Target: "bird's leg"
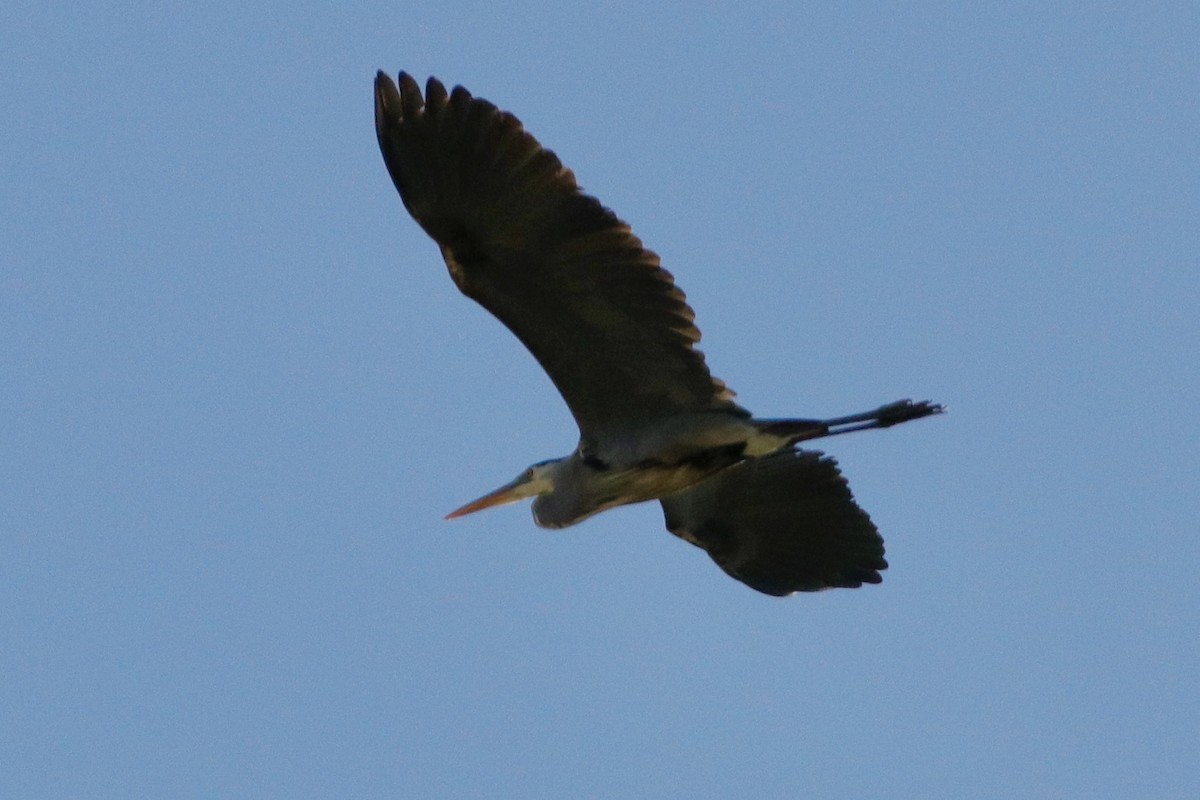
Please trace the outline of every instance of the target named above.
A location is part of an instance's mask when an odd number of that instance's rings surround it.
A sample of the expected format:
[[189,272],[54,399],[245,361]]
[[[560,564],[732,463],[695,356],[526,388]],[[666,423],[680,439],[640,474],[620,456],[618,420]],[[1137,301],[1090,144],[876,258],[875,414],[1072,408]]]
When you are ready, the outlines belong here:
[[811,432],[807,432],[794,439],[795,442],[826,437],[876,428],[883,428],[935,414],[945,411],[942,405],[925,401],[915,403],[906,399],[882,406],[872,411],[825,420],[817,421]]

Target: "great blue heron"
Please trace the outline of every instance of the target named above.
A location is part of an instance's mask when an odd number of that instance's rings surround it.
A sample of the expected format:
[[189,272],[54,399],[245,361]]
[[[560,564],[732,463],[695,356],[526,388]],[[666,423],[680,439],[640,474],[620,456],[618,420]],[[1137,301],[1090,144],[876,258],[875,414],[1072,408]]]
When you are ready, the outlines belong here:
[[700,339],[691,308],[659,261],[614,213],[580,190],[571,171],[532,137],[512,115],[456,86],[452,92],[430,77],[424,96],[412,76],[400,72],[399,87],[381,71],[375,80],[375,118],[379,144],[390,175],[408,211],[437,244],[456,286],[502,321],[534,355],[563,396],[580,429],[579,445],[570,455],[532,465],[512,481],[451,513],[448,519],[532,496],[535,522],[545,528],[564,528],[614,506],[659,499],[669,531],[705,550],[728,574],[762,592],[775,595],[880,582],[886,564],[882,540],[867,514],[857,506],[833,459],[795,448],[798,442],[864,429],[886,427],[942,411],[941,405],[903,400],[863,413],[832,419],[759,420],[733,401],[733,392],[711,375],[694,343]]

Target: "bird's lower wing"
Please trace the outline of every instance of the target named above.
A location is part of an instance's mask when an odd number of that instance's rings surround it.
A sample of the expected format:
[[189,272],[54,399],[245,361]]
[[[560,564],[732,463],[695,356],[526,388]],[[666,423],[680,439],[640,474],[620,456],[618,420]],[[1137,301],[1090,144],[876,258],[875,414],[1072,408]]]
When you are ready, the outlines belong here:
[[867,514],[857,505],[834,460],[814,451],[785,451],[761,458],[746,460],[689,489],[661,499],[668,531],[704,549],[725,572],[760,592],[777,596],[836,587],[853,588],[882,581],[880,571],[886,569],[883,540]]

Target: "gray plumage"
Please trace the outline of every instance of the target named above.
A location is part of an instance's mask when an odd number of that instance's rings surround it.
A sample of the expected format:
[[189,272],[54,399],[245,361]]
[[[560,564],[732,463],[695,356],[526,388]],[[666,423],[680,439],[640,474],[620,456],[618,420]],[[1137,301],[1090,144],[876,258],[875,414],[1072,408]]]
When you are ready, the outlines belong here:
[[502,321],[536,357],[565,400],[581,431],[578,447],[566,457],[536,464],[502,487],[452,513],[452,517],[533,496],[535,521],[542,527],[562,528],[616,505],[661,499],[669,531],[705,549],[727,573],[760,591],[773,595],[879,581],[884,562],[882,540],[867,515],[857,506],[833,461],[816,452],[794,449],[799,441],[900,423],[942,411],[937,404],[902,401],[838,419],[759,420],[733,401],[733,392],[711,374],[695,344],[700,338],[692,310],[670,275],[615,214],[581,191],[572,173],[523,129],[516,118],[457,86],[451,93],[431,77],[423,94],[413,78],[401,72],[398,85],[380,72],[375,85],[376,128],[385,163],[408,211],[438,245],[456,286]]

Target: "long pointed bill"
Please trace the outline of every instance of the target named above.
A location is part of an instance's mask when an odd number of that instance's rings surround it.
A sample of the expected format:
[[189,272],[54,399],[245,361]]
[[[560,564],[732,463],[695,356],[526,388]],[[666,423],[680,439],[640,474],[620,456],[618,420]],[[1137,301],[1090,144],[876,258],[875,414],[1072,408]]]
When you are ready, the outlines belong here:
[[445,519],[453,519],[493,507],[515,502],[538,493],[539,489],[537,484],[532,478],[522,475],[513,481],[471,502],[448,514]]

